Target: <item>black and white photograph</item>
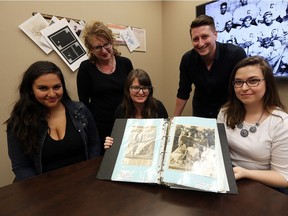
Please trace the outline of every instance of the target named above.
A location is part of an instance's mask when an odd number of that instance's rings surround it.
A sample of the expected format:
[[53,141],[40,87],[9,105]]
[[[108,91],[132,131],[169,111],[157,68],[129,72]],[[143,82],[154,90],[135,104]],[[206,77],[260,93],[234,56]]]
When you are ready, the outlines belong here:
[[215,22],[219,42],[228,43],[232,43],[243,48],[248,56],[262,56],[268,61],[273,68],[273,73],[276,78],[288,78],[288,54],[287,50],[288,42],[288,0],[233,0],[225,1],[221,0],[214,2],[205,4],[205,14],[213,17]]

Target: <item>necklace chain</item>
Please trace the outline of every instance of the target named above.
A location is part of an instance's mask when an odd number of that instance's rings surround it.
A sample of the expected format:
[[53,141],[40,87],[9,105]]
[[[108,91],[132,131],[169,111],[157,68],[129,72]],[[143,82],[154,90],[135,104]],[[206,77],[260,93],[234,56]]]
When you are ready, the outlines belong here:
[[108,71],[104,71],[102,67],[99,63],[96,63],[96,65],[99,71],[105,74],[109,74],[108,75],[114,72],[115,68],[115,60],[113,56],[112,59],[110,63],[108,65],[112,68]]
[[263,111],[260,117],[256,123],[256,124],[250,127],[249,130],[249,131],[247,129],[243,128],[244,127],[243,122],[236,125],[237,127],[237,128],[241,129],[240,134],[241,136],[245,138],[246,137],[249,135],[249,132],[252,133],[256,133],[257,131],[257,127],[261,124],[259,123],[264,113],[264,111]]

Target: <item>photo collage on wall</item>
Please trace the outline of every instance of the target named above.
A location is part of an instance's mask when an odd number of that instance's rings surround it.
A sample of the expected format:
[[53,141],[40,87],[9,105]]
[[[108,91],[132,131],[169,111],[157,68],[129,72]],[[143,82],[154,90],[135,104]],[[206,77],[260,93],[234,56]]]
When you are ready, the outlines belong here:
[[74,20],[67,21],[67,19],[63,18],[61,20],[54,16],[53,16],[49,23],[39,12],[32,17],[27,20],[18,27],[28,36],[47,54],[54,50],[62,59],[69,67],[74,73],[79,67],[81,62],[88,58],[86,50],[80,39],[81,34],[84,27],[84,21],[75,22]]
[[[87,51],[80,39],[82,37],[82,33],[86,23],[82,20],[78,20],[61,17],[38,13],[34,12],[32,17],[31,17],[21,24],[20,23],[19,28],[36,44],[48,55],[51,51],[55,51],[69,67],[74,72],[78,69],[82,61],[88,59]],[[146,30],[141,28],[109,23],[106,25],[112,32],[115,38],[115,45],[126,45],[130,52],[146,52]]]

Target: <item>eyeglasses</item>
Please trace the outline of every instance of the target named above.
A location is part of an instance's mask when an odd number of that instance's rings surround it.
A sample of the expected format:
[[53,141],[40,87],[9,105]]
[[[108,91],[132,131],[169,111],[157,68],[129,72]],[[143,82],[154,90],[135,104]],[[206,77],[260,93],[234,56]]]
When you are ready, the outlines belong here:
[[109,49],[111,47],[111,43],[105,43],[105,44],[101,46],[102,45],[98,46],[92,47],[92,49],[98,52],[102,50],[102,48]]
[[152,88],[151,86],[141,86],[143,87],[137,86],[130,86],[130,88],[133,93],[137,93],[141,91],[140,90],[142,90],[142,92],[146,94],[149,93]]
[[247,80],[235,80],[231,83],[235,86],[233,87],[239,88],[243,86],[244,84],[245,82],[247,86],[251,87],[255,87],[259,85],[263,80],[266,80],[264,79],[255,78],[251,78]]

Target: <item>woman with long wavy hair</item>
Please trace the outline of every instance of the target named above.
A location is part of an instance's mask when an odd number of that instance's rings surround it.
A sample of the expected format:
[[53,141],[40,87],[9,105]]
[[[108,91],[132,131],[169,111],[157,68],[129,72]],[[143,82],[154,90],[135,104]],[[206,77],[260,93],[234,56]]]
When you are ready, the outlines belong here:
[[241,60],[235,67],[230,78],[228,102],[223,106],[218,115],[218,122],[225,124],[227,136],[234,173],[236,180],[244,178],[248,178],[259,182],[269,186],[274,187],[281,191],[287,190],[288,186],[288,115],[285,108],[280,99],[275,80],[273,76],[273,70],[266,60],[258,56],[254,56]]
[[95,123],[91,113],[82,102],[72,101],[68,94],[62,72],[54,63],[47,61],[38,61],[29,66],[25,73],[19,86],[19,98],[16,102],[9,118],[5,123],[7,124],[8,151],[12,164],[12,168],[17,180],[25,179],[68,165],[93,158],[100,155],[100,141]]

